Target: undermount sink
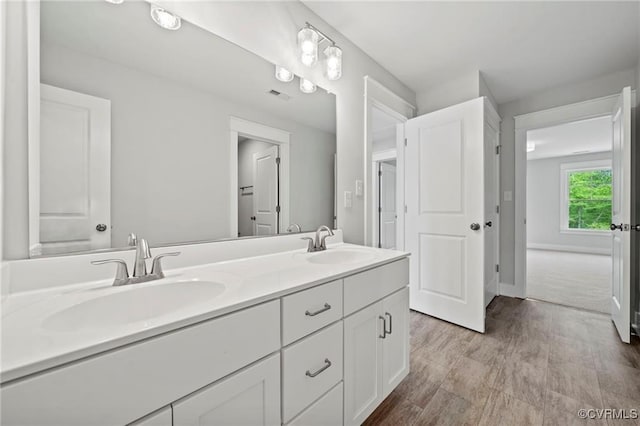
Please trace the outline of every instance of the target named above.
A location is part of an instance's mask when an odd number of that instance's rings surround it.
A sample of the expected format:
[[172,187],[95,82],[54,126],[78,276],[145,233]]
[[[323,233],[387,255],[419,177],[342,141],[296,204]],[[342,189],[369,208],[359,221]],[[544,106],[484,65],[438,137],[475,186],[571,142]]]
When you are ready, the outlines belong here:
[[149,286],[143,285],[115,293],[106,294],[80,303],[55,313],[45,319],[42,326],[49,330],[65,332],[119,326],[148,321],[160,316],[182,309],[188,306],[208,301],[224,293],[225,285],[217,282],[201,281],[178,281]]
[[318,264],[348,264],[371,260],[374,258],[374,254],[368,251],[351,249],[328,249],[325,251],[308,254],[305,258],[308,262]]

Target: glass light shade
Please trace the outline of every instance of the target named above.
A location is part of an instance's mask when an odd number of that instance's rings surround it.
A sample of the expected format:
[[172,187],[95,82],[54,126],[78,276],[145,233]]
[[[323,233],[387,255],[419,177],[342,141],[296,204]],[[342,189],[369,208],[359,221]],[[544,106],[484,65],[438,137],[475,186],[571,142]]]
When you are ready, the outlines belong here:
[[314,83],[310,81],[303,78],[300,78],[300,91],[304,93],[313,93],[316,91],[317,87]]
[[150,14],[154,22],[163,28],[170,30],[178,30],[181,26],[181,18],[178,16],[164,9],[152,4]]
[[326,75],[329,80],[337,80],[341,78],[342,74],[342,50],[338,47],[334,45],[331,45],[324,50],[324,54],[326,55]]
[[298,48],[301,62],[306,66],[311,67],[317,62],[318,56],[318,44],[319,36],[317,32],[310,28],[303,28],[298,33]]
[[286,68],[276,65],[275,68],[275,77],[280,81],[285,82],[289,82],[293,80],[294,76],[294,74]]
[[527,143],[526,150],[527,152],[531,152],[535,151],[535,142],[531,141],[528,141]]

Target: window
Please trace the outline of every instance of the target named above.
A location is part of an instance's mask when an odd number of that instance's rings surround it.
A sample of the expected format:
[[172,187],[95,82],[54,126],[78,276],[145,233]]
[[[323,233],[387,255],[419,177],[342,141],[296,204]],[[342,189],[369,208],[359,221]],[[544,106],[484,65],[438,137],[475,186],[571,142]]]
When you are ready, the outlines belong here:
[[563,164],[563,196],[561,201],[563,209],[562,221],[564,230],[571,231],[605,231],[609,229],[612,213],[612,174],[610,162],[601,161],[578,164]]

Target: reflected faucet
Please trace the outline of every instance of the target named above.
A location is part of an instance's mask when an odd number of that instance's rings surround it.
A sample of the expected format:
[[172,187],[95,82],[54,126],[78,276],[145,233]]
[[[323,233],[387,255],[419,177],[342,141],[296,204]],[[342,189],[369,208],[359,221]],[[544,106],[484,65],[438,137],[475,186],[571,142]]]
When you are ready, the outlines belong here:
[[301,226],[299,224],[295,223],[294,223],[290,225],[289,226],[286,230],[286,232],[292,233],[293,232],[299,233],[302,232]]
[[142,277],[147,275],[146,259],[151,258],[150,250],[147,241],[143,238],[139,238],[141,239],[137,239],[136,250],[136,255],[134,264],[133,277]]
[[[302,240],[308,240],[308,245],[307,252],[311,252],[322,251],[326,250],[326,238],[334,235],[333,231],[326,225],[322,225],[317,229],[315,237],[315,241],[310,237],[303,237]],[[320,235],[323,231],[327,231],[327,235],[320,237]]]

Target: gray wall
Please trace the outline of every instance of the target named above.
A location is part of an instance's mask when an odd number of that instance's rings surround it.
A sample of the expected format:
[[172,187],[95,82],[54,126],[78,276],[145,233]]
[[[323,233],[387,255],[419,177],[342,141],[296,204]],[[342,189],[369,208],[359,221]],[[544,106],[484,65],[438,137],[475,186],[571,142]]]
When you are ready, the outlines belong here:
[[481,96],[487,97],[490,103],[497,109],[497,104],[486,83],[481,72],[477,70],[462,74],[446,82],[432,87],[428,90],[421,92],[416,95],[418,110],[417,115],[421,115],[477,98]]
[[[632,69],[607,75],[587,81],[555,88],[526,98],[499,105],[498,111],[502,119],[501,134],[502,153],[501,158],[501,191],[515,191],[515,137],[514,116],[619,93],[625,85],[635,87],[636,83],[635,70]],[[509,202],[501,201],[500,246],[501,282],[510,284],[514,284],[515,221],[515,202]],[[514,192],[514,200],[519,195]]]
[[335,136],[247,106],[237,104],[175,82],[56,46],[42,45],[41,82],[111,100],[112,112],[112,246],[123,246],[130,231],[146,237],[152,245],[229,237],[229,182],[230,178],[229,155],[229,117],[234,116],[273,126],[291,132],[290,160],[291,166],[291,217],[307,224],[333,223],[333,154],[335,150]]
[[529,247],[535,248],[562,249],[573,249],[577,248],[595,253],[610,252],[611,248],[611,237],[609,232],[602,234],[581,234],[561,232],[560,212],[561,208],[561,164],[607,159],[611,160],[611,152],[580,155],[531,160],[527,161],[527,243]]

